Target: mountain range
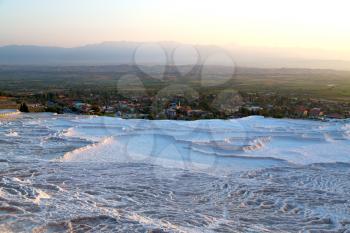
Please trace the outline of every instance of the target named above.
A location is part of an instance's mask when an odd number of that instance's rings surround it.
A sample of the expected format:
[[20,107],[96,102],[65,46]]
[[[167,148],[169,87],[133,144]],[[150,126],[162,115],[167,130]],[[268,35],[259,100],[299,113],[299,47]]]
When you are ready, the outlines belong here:
[[[253,48],[234,46],[228,46],[224,49],[217,46],[190,45],[173,42],[162,42],[149,44],[140,42],[125,42],[106,42],[102,43],[70,48],[23,45],[10,45],[0,47],[0,65],[32,65],[55,66],[96,65],[109,65],[132,64],[135,60],[135,54],[144,62],[149,61],[148,64],[156,64],[164,60],[168,61],[174,54],[174,49],[181,48],[181,52],[176,55],[176,63],[185,65],[192,62],[204,62],[209,55],[219,53],[223,53],[231,57],[236,65],[246,67],[275,68],[305,68],[328,69],[350,70],[350,61],[345,59],[340,59],[330,56],[322,50],[316,51],[310,51],[297,48]],[[194,55],[195,50],[201,57],[194,60],[189,57]],[[164,49],[165,53],[164,58],[160,53],[159,49]],[[221,60],[217,60],[217,65],[220,65]]]

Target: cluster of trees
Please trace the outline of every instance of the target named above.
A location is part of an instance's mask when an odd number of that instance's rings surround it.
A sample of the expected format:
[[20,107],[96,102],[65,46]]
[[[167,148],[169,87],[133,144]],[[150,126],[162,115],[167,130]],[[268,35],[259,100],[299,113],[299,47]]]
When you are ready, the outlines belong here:
[[26,103],[22,103],[20,106],[19,110],[21,111],[19,112],[23,112],[28,113],[29,111],[29,109]]
[[281,118],[288,117],[288,109],[278,107],[271,109],[263,109],[256,111],[249,110],[248,108],[243,107],[242,106],[236,114],[237,115],[240,117],[245,117],[253,115],[258,115],[266,117]]

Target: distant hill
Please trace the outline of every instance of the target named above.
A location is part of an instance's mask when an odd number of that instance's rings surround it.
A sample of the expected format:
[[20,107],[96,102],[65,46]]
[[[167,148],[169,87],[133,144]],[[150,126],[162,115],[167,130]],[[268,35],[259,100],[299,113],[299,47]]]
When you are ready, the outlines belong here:
[[[61,65],[65,66],[80,65],[111,65],[130,64],[132,63],[135,50],[145,44],[136,42],[106,42],[102,43],[71,48],[18,45],[13,45],[0,47],[0,65]],[[235,63],[239,66],[269,68],[306,68],[329,69],[350,70],[350,61],[331,59],[316,59],[305,56],[295,56],[290,54],[291,49],[287,50],[271,49],[252,49],[241,47],[228,47],[225,51],[232,56]],[[209,54],[219,51],[223,51],[219,47],[213,46],[193,46],[201,56],[202,61]],[[142,51],[143,60],[147,61],[150,60],[150,64],[157,64],[157,59],[153,59],[159,54],[155,45],[153,51],[151,47]],[[167,60],[171,55],[174,48],[184,46],[190,47],[191,46],[173,42],[161,42],[159,43],[168,54]],[[178,54],[177,61],[182,64],[189,62],[193,62],[186,53]],[[219,59],[216,64],[220,65]]]
[[[72,48],[51,47],[31,46],[24,45],[22,46],[15,45],[0,47],[0,65],[113,65],[128,64],[132,63],[133,56],[137,48],[148,44],[133,42],[105,42],[100,44],[95,44]],[[158,56],[159,50],[162,47],[157,47],[152,44],[142,51],[143,60],[149,59],[150,60],[156,56]],[[169,51],[169,54],[172,49],[180,45],[176,43],[162,43],[161,46],[164,47],[164,51]],[[186,60],[186,56],[182,59]],[[156,61],[158,59],[152,59]],[[153,49],[157,51],[152,51]]]
[[107,44],[103,43],[103,44],[83,46],[84,47],[68,48],[52,47],[30,46],[16,46],[18,45],[0,47],[0,64],[5,65],[103,65],[127,63],[131,61],[132,54],[137,45],[133,43],[121,43]]

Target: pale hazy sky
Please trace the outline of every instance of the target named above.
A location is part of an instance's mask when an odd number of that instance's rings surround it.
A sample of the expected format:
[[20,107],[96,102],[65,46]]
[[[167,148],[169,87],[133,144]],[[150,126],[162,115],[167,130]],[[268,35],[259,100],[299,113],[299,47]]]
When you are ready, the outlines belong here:
[[166,0],[0,0],[0,45],[14,44],[56,45],[69,47],[105,41],[174,41],[197,44],[213,44],[222,45],[237,44],[245,46],[290,47],[319,48],[338,51],[342,53],[350,53],[350,1],[346,0],[201,0],[178,0],[174,1]]

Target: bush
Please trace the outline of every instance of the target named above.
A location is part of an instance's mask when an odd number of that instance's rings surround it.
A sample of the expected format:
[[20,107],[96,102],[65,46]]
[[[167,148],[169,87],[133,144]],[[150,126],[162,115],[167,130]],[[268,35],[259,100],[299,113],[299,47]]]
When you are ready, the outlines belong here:
[[22,103],[20,106],[19,111],[22,112],[29,113],[29,109],[26,103]]

